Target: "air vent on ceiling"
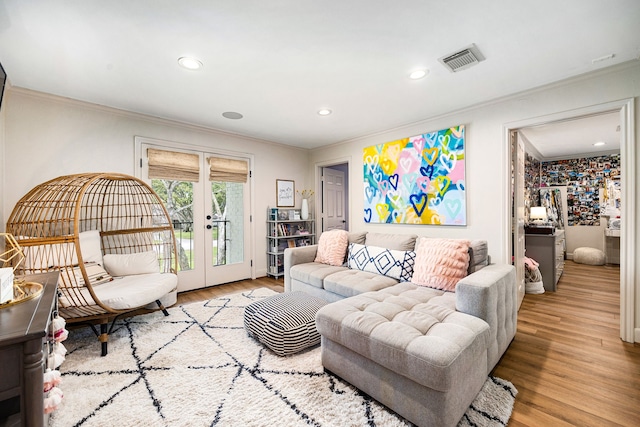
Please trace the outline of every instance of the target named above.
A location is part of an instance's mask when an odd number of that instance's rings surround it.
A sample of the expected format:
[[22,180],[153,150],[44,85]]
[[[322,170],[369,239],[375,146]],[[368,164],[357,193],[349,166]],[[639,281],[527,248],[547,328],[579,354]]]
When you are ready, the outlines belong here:
[[476,46],[473,44],[457,52],[444,56],[438,60],[448,69],[452,72],[460,71],[468,68],[486,59],[485,58]]

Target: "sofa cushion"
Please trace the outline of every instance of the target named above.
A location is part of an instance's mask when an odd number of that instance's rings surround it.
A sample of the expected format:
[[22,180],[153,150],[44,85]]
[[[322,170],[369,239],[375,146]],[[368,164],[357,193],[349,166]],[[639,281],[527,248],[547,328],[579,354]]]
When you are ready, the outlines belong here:
[[366,237],[367,233],[366,231],[362,232],[349,232],[349,240],[348,238],[349,243],[352,243],[365,244]]
[[324,280],[324,289],[330,292],[347,297],[360,294],[366,292],[375,291],[389,287],[399,283],[396,279],[380,275],[380,274],[350,269],[345,269],[326,276]]
[[469,261],[468,274],[474,273],[489,264],[488,249],[487,240],[471,240],[469,250]]
[[322,233],[319,239],[315,262],[322,263],[335,266],[339,266],[343,265],[345,261],[348,243],[348,232],[344,230],[330,230]]
[[349,248],[347,262],[349,268],[384,275],[402,281],[410,281],[413,274],[413,269],[415,258],[415,252],[411,251],[401,251],[388,249],[380,247],[350,243]]
[[392,234],[382,233],[367,233],[365,241],[365,244],[369,246],[374,246],[383,247],[389,249],[405,251],[414,251],[417,236],[415,235]]
[[417,240],[416,247],[416,261],[414,267],[414,272],[411,282],[422,286],[426,286],[449,291],[455,291],[455,287],[458,281],[467,275],[469,260],[469,248],[470,244],[469,240],[437,238],[426,238],[422,237]]
[[341,271],[348,270],[348,268],[343,266],[333,266],[326,264],[314,262],[298,264],[291,267],[289,273],[291,278],[321,289],[324,289],[324,279],[329,275]]
[[450,305],[455,296],[443,292],[406,283],[402,283],[376,292],[369,292],[329,304],[320,309],[316,317],[316,326],[323,337],[343,345],[369,359],[426,387],[445,392],[464,383],[465,377],[480,366],[483,371],[486,360],[489,337],[489,325],[479,318],[455,311]]

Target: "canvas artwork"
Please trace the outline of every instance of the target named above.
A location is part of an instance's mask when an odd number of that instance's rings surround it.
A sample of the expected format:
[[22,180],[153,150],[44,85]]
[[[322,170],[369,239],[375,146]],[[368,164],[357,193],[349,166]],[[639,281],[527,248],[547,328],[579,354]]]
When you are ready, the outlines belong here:
[[466,225],[465,160],[465,129],[463,125],[363,148],[364,190],[364,221],[368,223],[425,224],[432,225]]

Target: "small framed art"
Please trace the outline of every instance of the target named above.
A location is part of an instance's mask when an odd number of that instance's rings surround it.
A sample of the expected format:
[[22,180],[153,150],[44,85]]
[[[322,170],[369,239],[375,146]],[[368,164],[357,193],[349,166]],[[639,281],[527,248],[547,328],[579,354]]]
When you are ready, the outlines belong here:
[[295,182],[291,180],[282,180],[276,180],[276,185],[277,207],[294,207],[295,203]]

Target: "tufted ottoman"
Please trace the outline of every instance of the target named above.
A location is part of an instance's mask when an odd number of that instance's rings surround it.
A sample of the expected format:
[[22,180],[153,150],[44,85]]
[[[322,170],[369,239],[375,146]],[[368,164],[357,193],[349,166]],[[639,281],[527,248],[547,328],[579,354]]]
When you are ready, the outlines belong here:
[[325,368],[344,379],[410,421],[421,426],[455,426],[480,390],[487,377],[487,362],[490,337],[489,325],[481,319],[455,310],[455,294],[418,286],[410,283],[401,283],[386,289],[366,293],[329,304],[320,309],[316,317],[317,326],[322,338],[322,363]]
[[310,296],[303,292],[292,292],[275,295],[253,303],[244,308],[244,327],[248,334],[262,343],[279,356],[289,355],[320,343],[320,336],[315,325],[315,316],[319,308],[327,304],[325,300]]

